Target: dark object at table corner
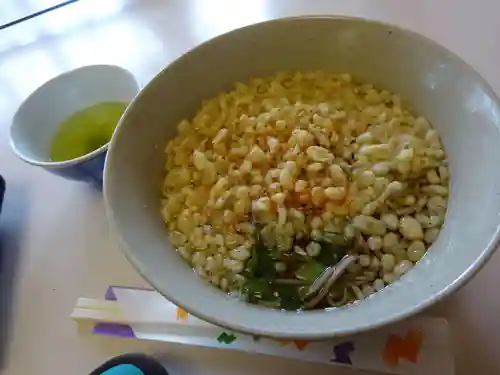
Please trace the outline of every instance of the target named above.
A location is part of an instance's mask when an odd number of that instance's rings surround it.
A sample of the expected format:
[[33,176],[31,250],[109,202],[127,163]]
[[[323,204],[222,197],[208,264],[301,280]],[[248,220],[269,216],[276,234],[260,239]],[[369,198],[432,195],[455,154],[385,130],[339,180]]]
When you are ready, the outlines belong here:
[[166,369],[161,365],[159,361],[150,356],[144,354],[136,353],[128,353],[110,359],[89,374],[92,375],[99,375],[117,366],[127,364],[132,365],[136,367],[144,373],[144,375],[169,375]]
[[6,185],[5,181],[1,175],[0,176],[0,212],[1,214],[2,206],[3,202],[5,193]]

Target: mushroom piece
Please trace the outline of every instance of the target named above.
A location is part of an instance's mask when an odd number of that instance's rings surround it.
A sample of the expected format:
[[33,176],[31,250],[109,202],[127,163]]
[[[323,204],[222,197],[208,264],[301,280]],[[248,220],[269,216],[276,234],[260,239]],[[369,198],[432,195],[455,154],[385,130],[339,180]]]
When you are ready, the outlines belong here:
[[306,299],[314,294],[321,289],[321,288],[330,278],[334,272],[335,270],[335,266],[331,266],[326,269],[325,270],[310,286],[306,292],[304,296],[304,299]]
[[316,290],[320,289],[318,294],[314,298],[309,301],[305,303],[304,308],[309,309],[315,307],[327,294],[332,286],[345,271],[347,267],[356,262],[356,257],[352,255],[345,255],[335,266],[331,267],[331,271],[329,273],[329,277],[323,277],[326,273],[326,272],[313,283],[306,294],[306,297],[311,296]]
[[335,300],[333,295],[332,295],[331,291],[327,294],[326,299],[328,303],[331,307],[338,307],[343,305],[347,302],[348,298],[348,294],[346,289],[344,287],[342,296],[339,300]]

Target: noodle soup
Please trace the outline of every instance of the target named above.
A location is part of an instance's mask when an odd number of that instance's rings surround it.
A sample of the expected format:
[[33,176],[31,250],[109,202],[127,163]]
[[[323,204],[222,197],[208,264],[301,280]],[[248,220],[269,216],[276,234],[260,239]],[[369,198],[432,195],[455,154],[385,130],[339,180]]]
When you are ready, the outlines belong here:
[[283,72],[271,77],[253,78],[247,83],[237,83],[233,90],[206,101],[194,118],[178,123],[178,134],[166,147],[166,175],[163,186],[162,215],[170,233],[171,242],[199,276],[228,293],[235,293],[248,302],[279,309],[294,310],[341,306],[367,297],[403,276],[420,260],[437,237],[444,220],[448,199],[449,172],[445,153],[438,134],[427,120],[413,113],[398,95],[355,79],[349,75],[316,71],[312,72]]

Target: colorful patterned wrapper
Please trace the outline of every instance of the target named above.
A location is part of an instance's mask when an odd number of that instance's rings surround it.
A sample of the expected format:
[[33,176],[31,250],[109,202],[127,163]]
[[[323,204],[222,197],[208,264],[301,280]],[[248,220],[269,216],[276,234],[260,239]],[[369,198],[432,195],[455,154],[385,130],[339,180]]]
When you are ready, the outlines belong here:
[[142,289],[119,287],[109,287],[105,297],[109,301],[116,301],[115,315],[120,317],[118,325],[116,322],[96,323],[92,333],[148,340],[153,340],[208,347],[239,350],[247,352],[292,358],[310,362],[325,363],[394,374],[431,374],[454,375],[454,362],[450,344],[448,324],[445,319],[429,317],[417,317],[395,325],[352,337],[326,341],[276,340],[245,335],[227,330],[200,320],[171,303],[155,291]]

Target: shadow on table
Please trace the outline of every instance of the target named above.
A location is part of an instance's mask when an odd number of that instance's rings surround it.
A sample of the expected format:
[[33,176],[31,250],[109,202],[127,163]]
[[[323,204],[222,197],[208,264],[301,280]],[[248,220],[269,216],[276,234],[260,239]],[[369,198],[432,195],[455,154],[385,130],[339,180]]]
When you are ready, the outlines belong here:
[[0,372],[5,367],[6,356],[10,340],[10,333],[13,303],[17,268],[19,263],[22,234],[26,220],[27,210],[28,204],[26,191],[20,186],[16,186],[8,185],[0,216]]

